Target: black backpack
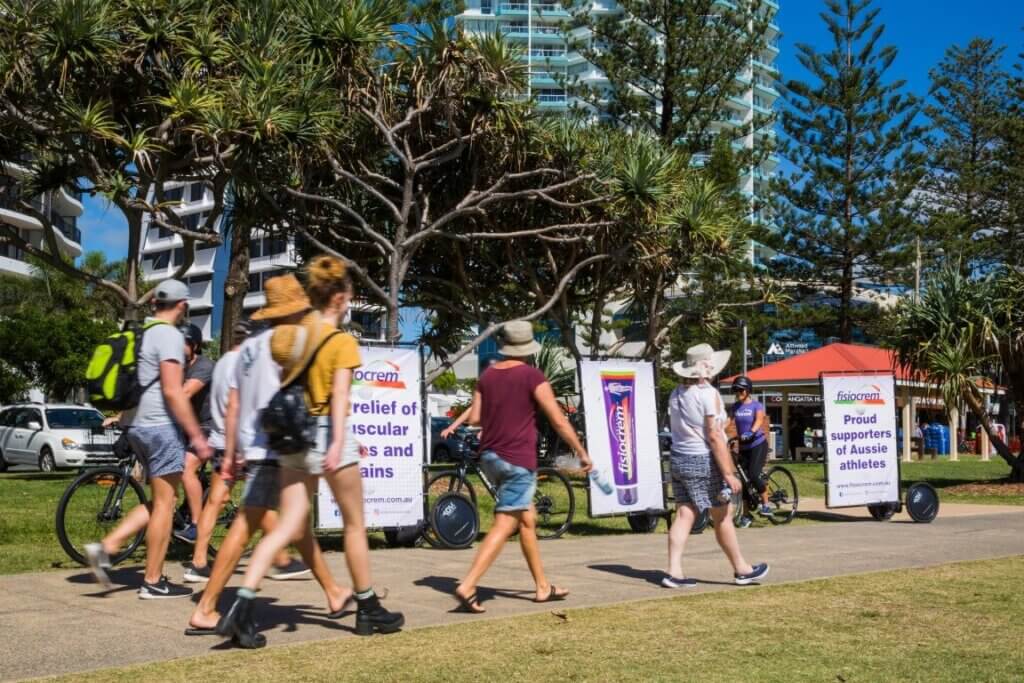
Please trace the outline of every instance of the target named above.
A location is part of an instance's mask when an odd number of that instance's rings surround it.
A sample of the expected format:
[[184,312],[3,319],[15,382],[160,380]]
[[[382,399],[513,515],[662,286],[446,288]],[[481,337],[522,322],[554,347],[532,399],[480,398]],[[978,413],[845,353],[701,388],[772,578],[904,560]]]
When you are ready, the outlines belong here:
[[305,380],[307,373],[321,350],[328,341],[341,331],[334,331],[327,335],[318,345],[299,374],[291,381],[276,392],[268,404],[261,412],[260,420],[262,428],[267,435],[270,448],[278,454],[288,455],[307,451],[315,442],[315,419],[310,414],[305,399]]

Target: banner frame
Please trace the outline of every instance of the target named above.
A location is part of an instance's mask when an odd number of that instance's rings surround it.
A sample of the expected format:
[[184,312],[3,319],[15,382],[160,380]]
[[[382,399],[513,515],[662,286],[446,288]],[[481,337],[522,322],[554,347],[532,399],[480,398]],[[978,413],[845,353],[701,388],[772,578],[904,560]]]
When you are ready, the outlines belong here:
[[[385,347],[399,349],[416,349],[419,357],[420,373],[419,401],[422,432],[423,461],[420,468],[426,467],[427,449],[429,445],[428,426],[426,415],[426,382],[424,345],[416,342],[399,342],[389,343],[385,341],[357,339],[360,347]],[[312,520],[314,534],[322,536],[340,534],[344,533],[344,527],[338,529],[321,527],[319,517],[319,480],[317,486],[317,491],[312,500]],[[391,528],[401,528],[399,527],[372,527],[367,525],[367,531],[376,531]],[[426,497],[424,493],[424,510],[421,525],[426,519]]]
[[[639,357],[617,356],[609,356],[604,355],[591,358],[580,359],[576,363],[576,369],[578,392],[580,403],[579,411],[582,418],[584,427],[586,427],[586,405],[582,383],[582,364],[584,360],[590,362],[620,361],[646,363],[651,363],[656,415],[661,416],[657,393],[658,383],[658,363]],[[658,470],[661,483],[661,508],[652,508],[634,511],[650,514],[664,514],[668,512],[665,475],[659,444],[658,461]],[[596,515],[592,514],[591,497],[591,481],[587,475],[585,488],[587,500],[587,517],[591,519],[599,519],[628,516],[631,512],[619,512]],[[657,433],[655,433],[655,442],[660,444]]]
[[[894,400],[893,411],[895,420],[893,424],[899,424],[899,412],[896,407],[896,379],[895,372],[891,370],[845,370],[841,371],[819,371],[819,388],[822,399],[822,417],[825,427],[824,431],[825,447],[822,460],[822,464],[824,472],[825,496],[825,503],[826,509],[843,509],[865,507],[863,504],[836,506],[831,504],[829,494],[828,465],[828,443],[827,422],[825,414],[826,408],[824,385],[825,376],[833,377],[850,376],[891,376],[893,380]],[[902,489],[902,470],[901,465],[902,457],[895,455],[897,471],[897,491]],[[899,497],[894,501],[881,501],[877,504],[901,504]],[[904,429],[908,428],[904,425]]]

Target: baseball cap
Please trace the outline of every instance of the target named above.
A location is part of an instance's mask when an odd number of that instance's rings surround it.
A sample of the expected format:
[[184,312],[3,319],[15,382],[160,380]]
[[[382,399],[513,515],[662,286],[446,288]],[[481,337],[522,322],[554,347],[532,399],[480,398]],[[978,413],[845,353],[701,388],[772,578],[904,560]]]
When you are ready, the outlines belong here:
[[175,302],[189,299],[189,290],[187,285],[179,280],[169,279],[160,283],[155,289],[154,296],[154,300],[160,302]]

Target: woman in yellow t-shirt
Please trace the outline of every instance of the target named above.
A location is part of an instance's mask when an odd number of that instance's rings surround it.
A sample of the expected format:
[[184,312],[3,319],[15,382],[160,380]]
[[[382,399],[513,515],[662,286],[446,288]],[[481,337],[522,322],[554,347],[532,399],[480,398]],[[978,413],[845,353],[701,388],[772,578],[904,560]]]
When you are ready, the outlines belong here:
[[352,579],[357,606],[356,633],[371,636],[374,632],[389,633],[399,630],[404,623],[403,614],[384,609],[372,588],[360,467],[360,447],[347,428],[350,390],[354,369],[361,364],[357,342],[353,335],[336,331],[349,307],[353,294],[353,286],[343,261],[334,257],[318,256],[308,266],[307,293],[314,308],[298,325],[278,325],[270,342],[274,359],[282,369],[282,386],[299,375],[314,352],[319,348],[305,378],[306,405],[317,421],[316,441],[307,452],[280,456],[281,474],[280,517],[276,528],[261,540],[252,556],[236,601],[218,626],[218,632],[232,632],[241,645],[261,647],[259,640],[244,636],[253,632],[251,601],[277,553],[302,533],[303,525],[308,523],[310,498],[316,491],[317,477],[324,476],[337,502],[343,519],[345,557]]

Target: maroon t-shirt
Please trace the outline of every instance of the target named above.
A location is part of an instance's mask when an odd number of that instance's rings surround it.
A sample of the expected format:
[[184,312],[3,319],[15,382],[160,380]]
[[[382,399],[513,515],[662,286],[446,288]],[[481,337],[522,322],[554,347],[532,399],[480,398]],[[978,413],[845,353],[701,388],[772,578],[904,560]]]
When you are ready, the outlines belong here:
[[537,467],[536,405],[533,395],[536,388],[547,380],[541,371],[529,365],[523,364],[504,369],[489,367],[480,377],[477,387],[482,399],[482,408],[480,422],[482,432],[481,451],[491,450],[509,463],[534,471]]

